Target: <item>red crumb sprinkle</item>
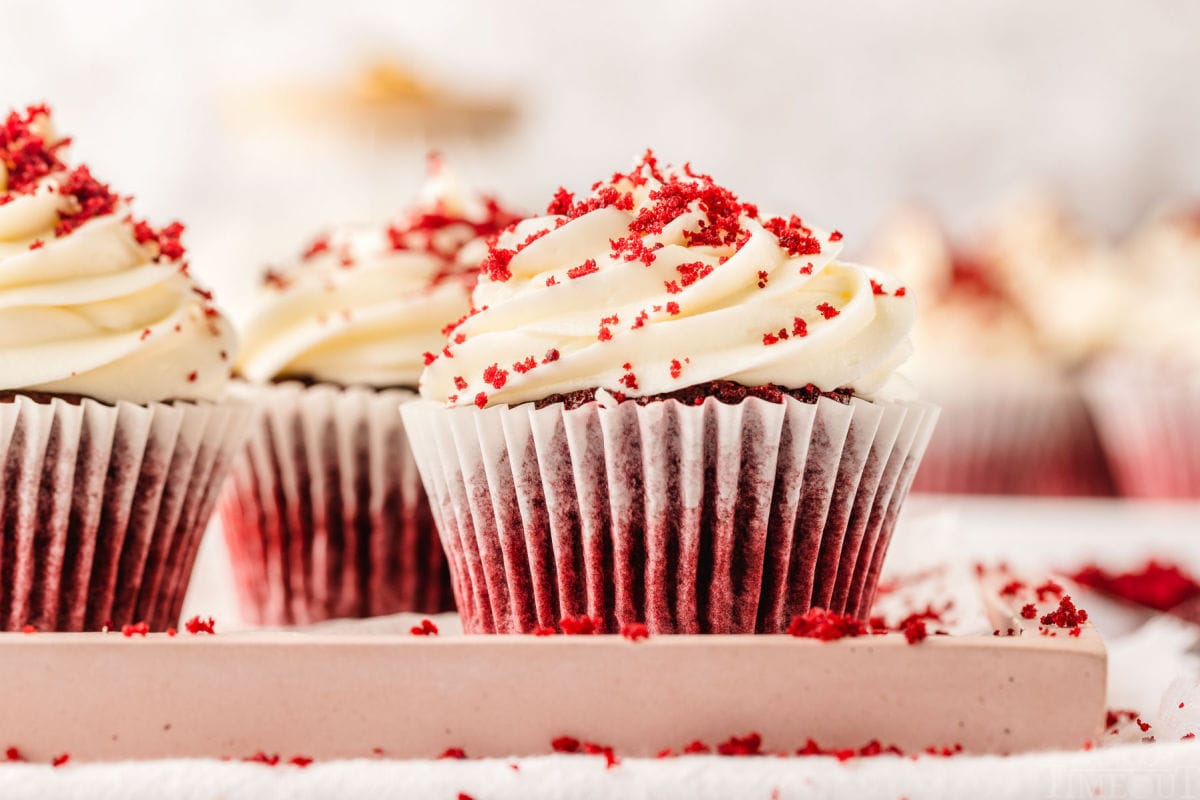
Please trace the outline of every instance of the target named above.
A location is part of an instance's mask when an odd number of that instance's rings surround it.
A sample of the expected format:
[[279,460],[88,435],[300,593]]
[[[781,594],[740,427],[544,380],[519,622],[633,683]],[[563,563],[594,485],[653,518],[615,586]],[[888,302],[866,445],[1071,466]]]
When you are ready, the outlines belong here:
[[423,353],[423,362],[425,366],[428,366],[435,362],[439,357],[435,354],[427,351]]
[[460,376],[455,376],[453,380],[455,387],[458,391],[462,391],[466,389],[467,385],[468,385],[464,378]]
[[126,624],[122,625],[121,630],[122,635],[127,638],[132,638],[135,634],[144,637],[149,633],[149,625],[144,620],[134,624]]
[[1142,732],[1147,732],[1152,727],[1151,724],[1145,722],[1139,717],[1135,719],[1137,725]]
[[539,626],[534,629],[533,634],[535,636],[551,636],[556,634],[557,632],[553,627],[545,626]]
[[483,392],[479,392],[474,399],[474,403],[478,408],[483,409],[487,406],[488,402],[488,396]]
[[649,632],[648,628],[644,623],[636,622],[624,623],[621,627],[620,633],[625,638],[635,642],[649,637]]
[[81,165],[71,172],[59,188],[61,195],[74,197],[75,203],[75,211],[60,215],[60,221],[55,230],[56,235],[60,237],[67,235],[91,219],[110,214],[114,212],[120,200],[119,196],[113,193],[108,185],[101,183],[92,176],[87,166]]
[[[538,361],[532,356],[528,356],[524,360],[516,362],[512,365],[512,370],[519,374],[524,374],[534,369],[538,366]],[[465,388],[465,382],[463,387],[459,387],[460,389]]]
[[[627,388],[631,390],[636,390],[639,388],[636,376],[632,371],[630,371],[620,377],[618,381]],[[627,365],[625,369],[629,369]]]
[[560,626],[564,634],[569,635],[591,635],[599,633],[603,627],[603,621],[599,617],[595,618],[589,617],[585,615],[581,615],[573,617],[565,617],[560,622]]
[[445,749],[438,757],[438,759],[451,759],[460,760],[467,759],[467,755],[463,749],[459,747],[453,747]]
[[823,302],[817,306],[817,311],[820,312],[825,319],[830,319],[837,316],[841,312],[827,302]]
[[[0,163],[6,168],[8,192],[19,194],[30,193],[36,189],[38,181],[52,173],[66,169],[56,152],[70,143],[68,138],[50,144],[31,127],[39,118],[50,115],[49,108],[44,105],[30,105],[23,114],[12,110],[0,126]],[[0,194],[0,206],[12,199],[10,194]]]
[[1042,616],[1040,622],[1044,625],[1052,625],[1062,628],[1077,628],[1088,620],[1088,615],[1086,610],[1076,608],[1069,595],[1064,595],[1061,599],[1058,608],[1054,611]]
[[673,379],[677,379],[680,377],[682,370],[682,363],[677,359],[672,359],[669,366],[670,374]]
[[681,313],[680,307],[678,303],[674,301],[668,301],[665,305],[665,309],[667,313],[673,316]]
[[571,736],[560,736],[555,738],[551,742],[552,750],[557,753],[579,753],[581,750],[581,741]]
[[186,621],[185,628],[189,634],[198,634],[202,633],[211,634],[215,634],[215,621],[211,616],[204,620],[198,615]]
[[457,796],[457,800],[476,800],[472,796],[468,794],[463,792],[459,792]]
[[769,279],[769,274],[763,270],[759,270],[757,273],[757,286],[760,290],[767,286]]
[[56,768],[64,765],[68,763],[70,759],[70,755],[67,753],[63,753],[53,758],[51,762],[51,766]]
[[31,625],[27,624],[22,627],[22,633],[27,634],[32,634],[37,632],[36,626]]
[[807,324],[805,320],[799,317],[795,317],[793,321],[792,335],[796,337],[803,337],[807,336]]
[[589,259],[582,264],[567,271],[567,275],[569,279],[578,279],[598,271],[597,263],[595,259]]
[[299,768],[305,768],[314,762],[314,758],[298,755],[289,759],[288,763]]
[[176,628],[172,627],[168,627],[165,632],[167,636],[172,638],[177,636],[178,632]]
[[870,279],[870,283],[874,295],[881,295],[885,294],[885,291],[880,283],[874,279]]
[[187,380],[192,383],[196,382],[198,378],[198,371],[193,371],[188,374]]
[[1010,596],[1014,596],[1019,592],[1026,588],[1026,584],[1022,581],[1014,579],[1009,581],[1002,586],[999,592],[1000,596],[1005,597]]
[[685,754],[707,754],[712,752],[711,748],[706,744],[699,740],[695,740],[684,746],[682,752]]
[[10,762],[25,762],[26,760],[22,753],[15,747],[8,747],[5,751],[6,760]]
[[899,287],[893,294],[894,297],[904,297],[906,294],[906,287]]
[[140,341],[145,341],[152,333],[151,329],[147,328],[141,332],[140,337]]
[[867,629],[862,621],[846,616],[814,607],[804,614],[794,616],[788,628],[789,635],[800,638],[811,638],[823,641],[832,641],[843,638],[860,636],[867,634]]
[[1044,602],[1047,597],[1051,595],[1061,597],[1064,591],[1062,586],[1053,580],[1048,579],[1044,583],[1034,588],[1039,602]]
[[606,764],[606,769],[610,769],[619,764],[619,760],[616,756],[614,750],[611,746],[598,744],[591,742],[583,742],[582,745],[583,752],[590,755],[600,755],[604,756]]
[[1133,571],[1122,573],[1108,572],[1095,565],[1086,566],[1071,576],[1074,581],[1104,594],[1162,611],[1168,611],[1200,596],[1200,581],[1174,564],[1165,564],[1151,559],[1143,566]]
[[484,382],[491,385],[496,389],[502,389],[506,383],[508,375],[508,371],[500,367],[497,362],[484,370],[483,375]]
[[438,628],[430,619],[422,619],[419,625],[410,627],[410,634],[418,636],[427,636],[438,635]]
[[664,748],[656,753],[655,758],[658,759],[663,759],[675,757],[674,751],[670,748]]
[[1187,740],[1194,739],[1197,735],[1193,732],[1189,732],[1181,737],[1181,741],[1185,741]]
[[546,364],[559,360],[560,354],[557,349],[551,349],[546,352],[541,363]]
[[35,250],[43,248],[45,246],[45,242],[40,239],[37,239],[29,245],[28,250]]
[[903,631],[907,642],[911,645],[919,643],[927,638],[927,629],[925,621],[920,619],[909,619],[903,625]]
[[755,731],[742,736],[734,736],[717,746],[717,754],[725,756],[750,756],[763,755],[762,748],[762,736]]
[[781,217],[774,217],[764,222],[763,226],[777,237],[781,246],[787,250],[790,256],[819,254],[821,250],[821,243],[803,223],[799,216],[793,215],[786,220]]
[[326,235],[321,235],[314,239],[310,245],[305,249],[301,255],[302,260],[309,260],[321,253],[330,251],[330,238]]
[[1020,613],[1023,618],[1028,619],[1035,619],[1037,616],[1037,611],[1036,606],[1032,603],[1028,603],[1023,606]]
[[278,754],[268,754],[261,750],[248,757],[241,759],[245,762],[262,764],[268,766],[275,766],[279,764],[281,759]]
[[829,241],[834,242],[841,241],[843,238],[843,234],[839,231],[835,230],[829,234]]

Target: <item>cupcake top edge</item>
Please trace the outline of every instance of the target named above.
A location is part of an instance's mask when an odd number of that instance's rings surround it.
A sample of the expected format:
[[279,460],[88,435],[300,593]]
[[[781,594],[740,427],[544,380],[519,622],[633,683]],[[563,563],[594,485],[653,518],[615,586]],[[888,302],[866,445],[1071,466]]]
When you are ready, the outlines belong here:
[[517,222],[492,239],[473,293],[471,310],[448,328],[448,340],[425,353],[426,367],[420,386],[424,398],[454,406],[516,404],[600,388],[618,398],[660,395],[715,381],[847,392],[870,400],[907,395],[909,385],[895,371],[908,358],[915,306],[908,288],[879,270],[838,259],[843,235],[814,227],[797,216],[768,216],[689,164],[677,169],[661,165],[651,150],[629,171],[595,183],[582,200],[560,187],[544,214]]
[[86,165],[71,165],[66,154],[71,139],[56,134],[49,106],[35,105],[9,113],[0,125],[0,352],[0,390],[84,396],[111,403],[125,401],[141,404],[173,400],[218,400],[226,388],[237,340],[228,319],[214,306],[212,294],[192,280],[181,238],[185,226],[175,221],[159,229],[132,214],[130,197],[120,195],[94,176]]
[[415,388],[424,365],[423,352],[441,347],[447,323],[467,313],[479,265],[487,251],[484,240],[520,219],[491,196],[466,192],[438,155],[430,154],[427,180],[415,204],[385,224],[342,225],[317,236],[295,260],[264,271],[259,302],[246,326],[236,372],[252,382],[297,379],[333,384]]

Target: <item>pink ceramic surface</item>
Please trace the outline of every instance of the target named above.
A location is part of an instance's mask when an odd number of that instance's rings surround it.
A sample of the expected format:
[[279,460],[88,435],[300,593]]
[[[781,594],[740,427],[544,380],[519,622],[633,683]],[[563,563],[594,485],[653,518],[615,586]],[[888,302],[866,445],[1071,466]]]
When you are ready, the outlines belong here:
[[1077,749],[1102,734],[1105,711],[1106,656],[1101,638],[1087,625],[1078,637],[1043,635],[1016,611],[1025,598],[1003,603],[992,586],[987,613],[993,628],[1019,630],[1018,636],[937,636],[911,646],[901,633],[824,642],[781,635],[656,636],[635,643],[616,636],[417,636],[254,633],[234,635],[127,638],[117,634],[0,634],[0,746],[15,746],[34,761],[69,752],[73,761],[190,756],[246,757],[260,751],[321,759],[363,757],[431,758],[455,746],[476,758],[550,753],[552,739],[566,735],[610,746],[621,756],[646,756],[699,739],[712,744],[757,731],[767,751],[796,750],[811,737],[826,747],[859,747],[874,739],[911,752],[959,744],[970,753],[1007,753],[1054,748]]

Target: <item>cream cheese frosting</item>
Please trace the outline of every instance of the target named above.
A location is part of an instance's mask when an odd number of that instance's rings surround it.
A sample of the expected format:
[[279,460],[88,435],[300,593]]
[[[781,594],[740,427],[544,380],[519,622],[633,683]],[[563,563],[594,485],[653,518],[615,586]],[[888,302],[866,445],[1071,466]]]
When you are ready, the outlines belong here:
[[63,161],[68,140],[55,135],[48,108],[40,106],[9,114],[0,131],[0,354],[0,390],[83,395],[103,401],[145,403],[169,400],[214,400],[222,396],[237,341],[229,323],[212,304],[212,296],[191,279],[179,239],[184,227],[176,222],[159,230],[133,218],[128,201],[94,178],[86,166],[70,167]]
[[247,326],[237,371],[252,382],[294,377],[346,385],[415,386],[425,363],[424,352],[441,349],[446,327],[466,313],[479,262],[486,250],[480,238],[497,232],[515,219],[491,198],[467,196],[439,160],[432,159],[430,177],[418,203],[401,218],[383,226],[344,226],[318,238],[299,259],[283,268],[265,272],[263,300]]
[[590,197],[579,201],[561,188],[545,215],[525,220],[500,235],[491,246],[472,298],[473,310],[452,331],[444,348],[431,349],[421,384],[423,396],[452,406],[517,404],[592,387],[631,397],[666,393],[708,381],[727,380],[749,385],[776,384],[797,389],[811,384],[824,391],[848,389],[865,398],[895,396],[904,384],[894,371],[910,354],[909,334],[914,318],[914,302],[906,288],[880,271],[839,260],[841,233],[820,231],[794,216],[761,218],[756,208],[687,166],[680,170],[661,169],[650,152],[632,172],[595,184]]

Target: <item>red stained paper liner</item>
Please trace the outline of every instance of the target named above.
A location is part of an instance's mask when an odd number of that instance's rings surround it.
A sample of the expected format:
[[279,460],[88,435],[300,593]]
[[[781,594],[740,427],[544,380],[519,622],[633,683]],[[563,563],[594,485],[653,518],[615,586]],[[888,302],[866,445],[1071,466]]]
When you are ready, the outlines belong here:
[[0,490],[0,629],[14,631],[29,625],[41,631],[77,631],[144,622],[157,631],[177,623],[199,544],[233,457],[244,437],[247,409],[240,403],[104,404],[88,399],[73,403],[57,398],[44,403],[19,395],[11,402],[0,403],[0,459],[4,468]]
[[1085,382],[1086,395],[1121,494],[1132,497],[1174,499],[1200,499],[1200,386],[1189,386],[1148,366],[1133,364],[1123,359],[1095,367]]
[[937,399],[943,410],[935,434],[929,444],[922,467],[913,487],[916,492],[1064,496],[1110,496],[1114,493],[1113,480],[1091,417],[1080,391],[1068,382],[1051,385],[996,386],[972,390],[968,388]]
[[467,633],[529,632],[578,614],[600,619],[604,631],[615,632],[625,623],[644,622],[652,633],[782,632],[793,616],[815,606],[866,617],[893,527],[937,418],[937,408],[924,404],[819,401],[810,405],[788,397],[780,405],[752,398],[731,406],[710,398],[695,408],[671,401],[603,407],[597,402],[571,411],[557,405],[448,409],[422,400],[401,409],[450,563],[460,614]]
[[290,382],[240,390],[252,395],[260,411],[221,504],[221,515],[243,614],[252,623],[268,625],[306,624],[332,618],[377,616],[405,611],[435,613],[455,609],[447,566],[398,410],[401,404],[416,397],[413,392]]

